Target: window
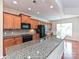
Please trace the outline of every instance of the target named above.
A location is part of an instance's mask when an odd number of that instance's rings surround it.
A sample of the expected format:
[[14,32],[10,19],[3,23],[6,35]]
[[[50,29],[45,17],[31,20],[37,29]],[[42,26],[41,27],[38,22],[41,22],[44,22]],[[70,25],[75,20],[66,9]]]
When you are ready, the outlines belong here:
[[72,37],[72,23],[64,23],[60,24],[57,24],[57,38],[61,38],[62,39],[66,37]]

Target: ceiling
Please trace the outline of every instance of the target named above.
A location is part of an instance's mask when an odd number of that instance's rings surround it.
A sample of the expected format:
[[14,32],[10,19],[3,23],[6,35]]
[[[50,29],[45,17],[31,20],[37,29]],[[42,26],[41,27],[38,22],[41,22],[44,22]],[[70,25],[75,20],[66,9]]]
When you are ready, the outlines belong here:
[[[54,20],[60,18],[62,18],[60,17],[64,15],[63,14],[69,15],[66,13],[70,13],[68,11],[69,8],[79,8],[79,0],[35,0],[36,2],[37,3],[33,3],[33,0],[16,0],[17,2],[17,4],[13,4],[13,1],[15,0],[4,0],[4,9],[5,7],[9,8],[14,9],[18,11],[24,12],[30,15],[31,16],[38,17],[36,18],[41,18],[47,20]],[[50,8],[51,4],[53,6],[54,7]],[[31,10],[28,10],[28,8],[31,8]],[[69,14],[70,15],[72,12]],[[71,3],[71,1],[72,1],[72,2]],[[71,10],[70,9],[70,11],[71,11]]]
[[63,9],[64,14],[69,15],[79,15],[79,0],[61,0],[61,2]]
[[79,0],[62,0],[63,7],[68,8],[79,8]]

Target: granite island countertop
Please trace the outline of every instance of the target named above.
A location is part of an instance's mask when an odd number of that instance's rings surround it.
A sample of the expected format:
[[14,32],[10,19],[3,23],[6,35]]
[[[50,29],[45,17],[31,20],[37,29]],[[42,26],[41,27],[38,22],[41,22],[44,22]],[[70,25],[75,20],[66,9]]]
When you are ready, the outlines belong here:
[[31,41],[24,43],[23,44],[14,46],[7,48],[7,55],[3,58],[6,59],[4,58],[9,59],[46,59],[46,57],[48,57],[51,52],[62,42],[64,41],[60,39],[55,38],[57,37],[51,36],[53,37],[46,37],[44,41],[44,39],[42,39],[39,41]]

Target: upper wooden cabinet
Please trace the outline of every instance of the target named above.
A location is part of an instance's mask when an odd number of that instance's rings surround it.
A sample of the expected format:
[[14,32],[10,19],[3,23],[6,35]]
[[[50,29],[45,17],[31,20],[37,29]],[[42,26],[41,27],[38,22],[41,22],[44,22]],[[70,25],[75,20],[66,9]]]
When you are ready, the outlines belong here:
[[21,29],[21,20],[20,16],[14,16],[14,20],[13,25],[14,23],[14,29]]
[[31,23],[31,19],[30,16],[25,15],[21,15],[22,23]]
[[4,24],[3,27],[4,25],[4,29],[13,29],[13,15],[6,13],[4,13],[4,22],[3,20]]
[[49,23],[45,24],[47,22],[43,22],[35,19],[31,19],[30,16],[24,15],[19,16],[7,13],[4,13],[4,29],[21,29],[21,21],[23,23],[27,23],[31,24],[31,28],[33,29],[37,29],[37,26],[40,25],[48,25],[49,29],[53,28],[51,27],[53,26]]
[[37,27],[39,23],[37,22],[40,22],[34,19],[32,19],[31,24],[31,28],[33,29],[37,29]]
[[6,29],[21,29],[21,17],[16,15],[13,15],[8,13],[4,13],[4,26],[3,24],[5,30]]
[[34,20],[32,18],[31,23],[31,28],[34,29],[35,29],[35,24],[36,24]]
[[21,15],[22,23],[27,23],[31,24],[31,28],[33,29],[37,29],[37,25],[39,24],[39,21],[35,19],[30,18],[30,16],[25,15]]

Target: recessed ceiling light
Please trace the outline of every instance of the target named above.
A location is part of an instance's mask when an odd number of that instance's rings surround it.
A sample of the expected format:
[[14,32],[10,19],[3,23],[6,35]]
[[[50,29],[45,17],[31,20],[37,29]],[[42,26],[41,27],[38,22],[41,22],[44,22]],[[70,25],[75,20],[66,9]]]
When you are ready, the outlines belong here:
[[18,4],[17,1],[13,1],[14,4]]
[[53,8],[55,6],[51,5],[50,8]]
[[37,14],[41,13],[39,12],[38,10]]
[[31,10],[31,8],[28,8],[28,10]]

